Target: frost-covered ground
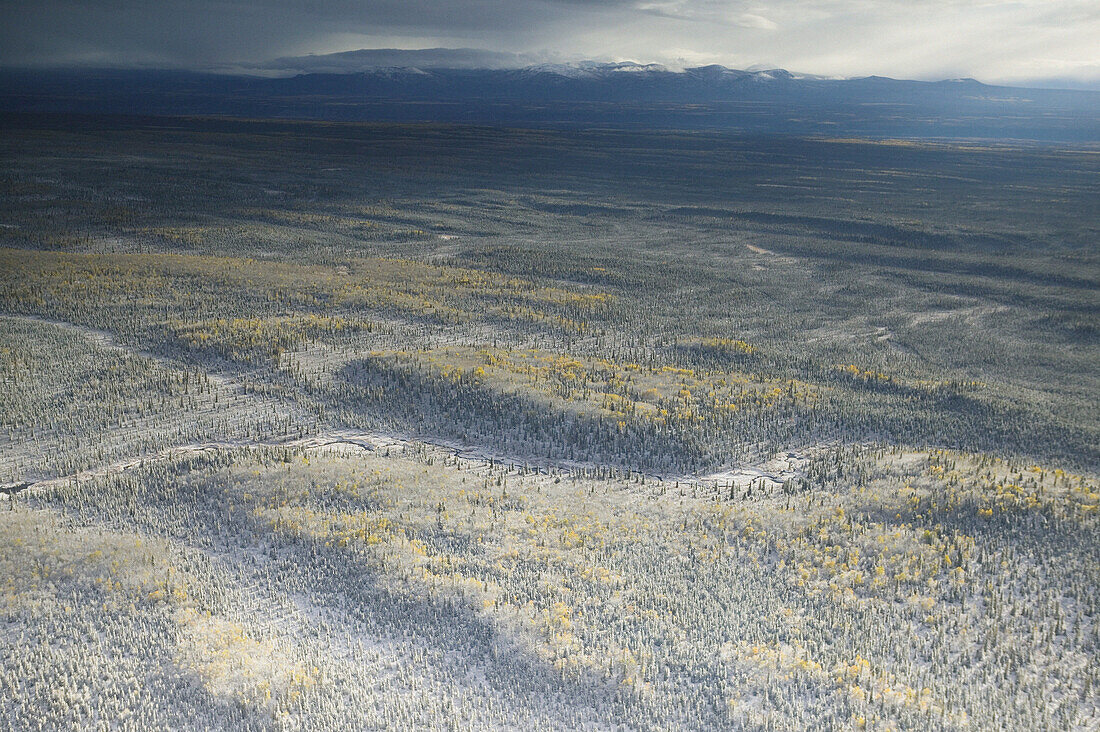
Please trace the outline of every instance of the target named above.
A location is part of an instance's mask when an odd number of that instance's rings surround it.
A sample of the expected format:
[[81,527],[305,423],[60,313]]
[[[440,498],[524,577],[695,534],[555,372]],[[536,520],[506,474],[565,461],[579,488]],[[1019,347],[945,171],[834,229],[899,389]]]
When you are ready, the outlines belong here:
[[80,472],[101,472],[199,440],[284,440],[299,436],[313,424],[309,417],[270,398],[247,393],[239,383],[203,369],[187,368],[119,345],[102,332],[33,318],[0,316],[0,411],[0,484],[52,479]]
[[57,130],[46,120],[0,120],[0,399],[0,730],[53,729],[1081,729],[1099,729],[1100,433],[1100,264],[1094,243],[1096,156],[1084,148],[687,135],[174,120],[171,127],[113,120]]
[[855,450],[822,452],[808,469],[829,477],[811,489],[764,489],[730,500],[723,489],[645,481],[594,480],[489,466],[432,446],[406,445],[376,451],[323,448],[239,448],[154,462],[119,475],[39,486],[19,494],[0,518],[4,536],[3,679],[7,727],[83,728],[111,720],[142,728],[225,726],[262,729],[435,728],[754,728],[1087,729],[1099,723],[1097,653],[1098,486],[1094,479],[962,454]]

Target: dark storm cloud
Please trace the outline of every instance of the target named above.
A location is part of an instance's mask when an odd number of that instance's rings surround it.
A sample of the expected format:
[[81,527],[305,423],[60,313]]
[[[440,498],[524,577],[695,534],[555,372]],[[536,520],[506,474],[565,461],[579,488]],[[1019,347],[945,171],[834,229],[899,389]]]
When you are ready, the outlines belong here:
[[323,47],[327,38],[345,36],[466,38],[491,44],[497,37],[518,38],[537,35],[567,16],[582,15],[604,3],[547,2],[543,0],[501,2],[494,0],[455,0],[426,3],[392,0],[306,2],[302,0],[257,0],[253,2],[206,2],[194,0],[84,2],[59,0],[46,0],[42,2],[4,3],[0,58],[4,63],[66,61],[166,62],[187,65],[265,59],[287,52],[308,50],[311,43]]
[[913,77],[970,75],[989,80],[1054,77],[1090,79],[1100,78],[1100,4],[1092,0],[668,0],[312,0],[256,0],[252,2],[46,0],[0,3],[0,64],[85,64],[255,68],[271,59],[370,48],[473,48],[513,55],[516,64],[545,59],[620,58],[680,65],[719,63],[733,66],[774,65],[809,72],[840,75],[877,73]]

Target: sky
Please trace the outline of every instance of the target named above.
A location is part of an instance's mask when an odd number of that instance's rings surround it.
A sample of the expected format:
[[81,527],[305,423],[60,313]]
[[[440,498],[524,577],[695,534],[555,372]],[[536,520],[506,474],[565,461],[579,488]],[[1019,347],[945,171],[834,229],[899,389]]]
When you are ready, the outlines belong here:
[[785,68],[796,72],[847,77],[873,74],[914,79],[973,77],[991,83],[1039,82],[1100,88],[1100,0],[558,0],[0,0],[0,66],[79,65],[261,70],[274,58],[373,48],[476,48],[500,53],[493,58],[514,59],[516,65],[589,59],[655,62],[676,68],[716,63],[735,68]]

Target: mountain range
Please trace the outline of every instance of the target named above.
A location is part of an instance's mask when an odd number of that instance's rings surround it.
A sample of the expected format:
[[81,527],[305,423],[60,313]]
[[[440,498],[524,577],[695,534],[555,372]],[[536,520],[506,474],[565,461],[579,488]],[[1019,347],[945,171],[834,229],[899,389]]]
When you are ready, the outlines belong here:
[[434,53],[377,50],[281,59],[263,66],[228,74],[190,71],[88,69],[9,69],[0,71],[0,112],[41,112],[235,116],[349,121],[450,122],[523,127],[622,127],[727,130],[735,132],[935,138],[988,138],[1100,143],[1100,92],[991,86],[972,79],[913,81],[874,76],[846,79],[794,74],[782,69],[741,70],[712,65],[675,70],[660,65],[623,62],[539,63],[515,67],[522,57],[461,49],[432,49]]

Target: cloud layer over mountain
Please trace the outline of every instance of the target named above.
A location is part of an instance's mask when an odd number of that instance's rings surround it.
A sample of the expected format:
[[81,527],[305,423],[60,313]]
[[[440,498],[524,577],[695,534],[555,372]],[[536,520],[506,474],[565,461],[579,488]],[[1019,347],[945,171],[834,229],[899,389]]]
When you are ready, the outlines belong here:
[[587,58],[653,61],[676,67],[721,63],[732,67],[777,66],[821,74],[849,76],[880,74],[912,78],[977,77],[991,82],[1056,78],[1100,82],[1100,5],[1092,0],[1028,0],[973,2],[969,0],[514,0],[436,0],[419,4],[398,0],[226,0],[214,3],[203,0],[96,0],[43,0],[34,4],[5,0],[0,6],[0,65],[80,64],[133,65],[192,68],[281,66],[269,60],[366,48],[486,48],[483,65],[491,68]]

